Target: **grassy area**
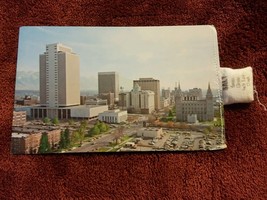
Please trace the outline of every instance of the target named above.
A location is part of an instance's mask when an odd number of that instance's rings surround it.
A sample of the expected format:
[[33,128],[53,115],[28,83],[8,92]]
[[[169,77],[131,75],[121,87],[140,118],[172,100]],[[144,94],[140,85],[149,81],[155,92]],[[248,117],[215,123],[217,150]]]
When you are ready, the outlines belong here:
[[130,136],[126,135],[125,134],[122,138],[121,136],[121,142],[125,141],[126,140],[130,139]]
[[105,152],[109,150],[111,148],[107,147],[102,147],[97,150],[99,152]]
[[109,144],[109,147],[114,147],[119,144],[116,144],[116,142],[113,142]]

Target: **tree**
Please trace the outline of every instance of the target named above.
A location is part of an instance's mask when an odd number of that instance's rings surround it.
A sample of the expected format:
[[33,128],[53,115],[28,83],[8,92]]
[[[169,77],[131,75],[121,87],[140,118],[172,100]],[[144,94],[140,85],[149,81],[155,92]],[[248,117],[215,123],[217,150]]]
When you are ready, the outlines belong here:
[[70,132],[68,128],[66,130],[65,128],[64,135],[66,147],[67,149],[69,147],[71,143]]
[[64,131],[61,131],[59,144],[59,148],[62,149],[66,148],[66,141]]
[[51,152],[51,149],[50,144],[48,140],[48,136],[47,133],[43,133],[41,137],[39,149],[39,151],[37,152],[42,153],[47,153]]
[[70,138],[69,129],[65,129],[65,130],[61,132],[59,146],[62,150],[63,149],[68,148],[70,145]]
[[53,118],[52,122],[54,125],[58,125],[59,123],[59,121],[57,117]]
[[81,145],[83,141],[85,136],[85,128],[82,124],[78,130],[79,137],[80,143]]
[[173,113],[171,109],[170,108],[168,115],[168,117],[173,117]]
[[87,122],[88,121],[84,120],[80,123],[80,127],[86,128],[87,126]]
[[46,117],[43,119],[43,122],[46,124],[50,124],[51,121],[50,118]]
[[98,126],[94,126],[94,127],[90,129],[89,134],[91,136],[92,136],[96,135],[100,133],[100,128],[99,130]]
[[71,136],[71,144],[73,145],[80,141],[80,136],[78,131],[74,131]]
[[107,131],[107,127],[105,123],[101,122],[103,123],[99,123],[101,124],[97,127],[100,129],[100,132],[106,132]]

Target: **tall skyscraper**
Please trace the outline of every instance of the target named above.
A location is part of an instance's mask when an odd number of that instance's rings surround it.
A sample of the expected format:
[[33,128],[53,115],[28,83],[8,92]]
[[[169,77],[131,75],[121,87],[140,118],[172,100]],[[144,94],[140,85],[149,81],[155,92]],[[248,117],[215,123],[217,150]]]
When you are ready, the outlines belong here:
[[46,45],[46,51],[39,56],[40,78],[40,105],[53,108],[69,106],[78,105],[80,104],[80,65],[79,56],[72,52],[72,49],[59,43]]
[[117,72],[98,72],[98,92],[100,96],[103,93],[110,93],[108,92],[114,93],[115,102],[119,100],[119,76]]
[[135,80],[133,81],[133,85],[138,84],[141,88],[141,90],[150,90],[154,92],[154,97],[155,109],[158,110],[160,109],[160,81],[152,78],[139,78],[139,80]]

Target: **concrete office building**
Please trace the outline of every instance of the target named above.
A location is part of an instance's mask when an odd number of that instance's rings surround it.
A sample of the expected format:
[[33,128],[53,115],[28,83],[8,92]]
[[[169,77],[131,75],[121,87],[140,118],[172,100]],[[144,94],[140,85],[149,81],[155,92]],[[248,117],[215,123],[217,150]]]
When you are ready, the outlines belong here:
[[[179,121],[197,122],[198,121],[213,121],[214,119],[214,114],[213,95],[210,87],[209,83],[207,92],[206,96],[206,99],[202,99],[198,98],[201,97],[196,93],[197,96],[187,95],[183,92],[182,91],[179,83],[179,88],[177,89],[175,98],[176,112],[176,120]],[[195,114],[198,118],[194,117],[194,121],[192,116],[195,116]]]
[[98,118],[101,122],[102,121],[109,123],[119,123],[124,122],[126,121],[128,116],[127,111],[121,111],[118,109],[114,110],[112,110],[106,111],[102,113],[99,114]]
[[115,102],[119,100],[119,76],[117,72],[98,72],[98,94],[100,95],[104,93],[114,93]]
[[135,80],[133,81],[133,85],[135,85],[137,83],[141,88],[141,90],[149,90],[154,92],[154,97],[155,109],[158,110],[160,109],[160,81],[152,78],[139,78],[139,80]]
[[118,105],[121,110],[127,110],[130,106],[130,101],[131,103],[130,96],[131,98],[130,92],[121,92],[119,95],[119,101]]
[[59,43],[46,45],[46,52],[40,55],[40,102],[41,106],[52,107],[60,107],[78,105],[80,104],[80,71],[79,56],[72,52],[72,49]]
[[141,90],[141,88],[136,82],[129,96],[130,98],[130,104],[128,108],[129,112],[136,113],[148,114],[152,113],[155,109],[154,98],[154,92],[149,90]]
[[41,118],[48,117],[52,118],[56,117],[63,118],[68,115],[64,108],[72,106],[80,105],[80,65],[79,56],[72,52],[72,49],[59,43],[46,45],[46,51],[42,54],[39,57],[40,83],[40,103],[41,107],[34,107],[31,112],[33,118],[39,117]]
[[154,97],[154,92],[149,90],[141,90],[141,88],[136,82],[131,92],[123,92],[119,94],[119,106],[122,110],[126,110],[127,109],[129,113],[138,113],[147,114],[151,113],[155,110]]
[[96,119],[100,113],[101,113],[108,110],[108,105],[82,105],[80,106],[71,107],[70,110],[70,116],[71,118],[80,119],[88,119],[86,120]]

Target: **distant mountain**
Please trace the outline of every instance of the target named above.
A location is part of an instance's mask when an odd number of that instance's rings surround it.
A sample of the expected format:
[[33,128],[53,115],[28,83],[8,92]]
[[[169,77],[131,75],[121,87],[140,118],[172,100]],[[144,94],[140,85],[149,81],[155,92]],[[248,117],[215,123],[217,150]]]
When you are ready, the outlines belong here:
[[[39,72],[37,71],[17,71],[16,80],[16,90],[39,90]],[[81,90],[97,90],[97,77],[87,77],[81,76],[80,79],[80,86]]]
[[39,72],[35,71],[17,71],[16,80],[16,90],[39,90]]

